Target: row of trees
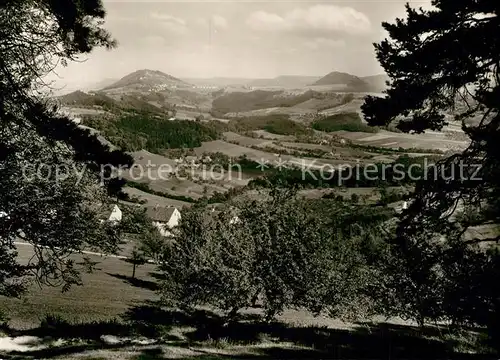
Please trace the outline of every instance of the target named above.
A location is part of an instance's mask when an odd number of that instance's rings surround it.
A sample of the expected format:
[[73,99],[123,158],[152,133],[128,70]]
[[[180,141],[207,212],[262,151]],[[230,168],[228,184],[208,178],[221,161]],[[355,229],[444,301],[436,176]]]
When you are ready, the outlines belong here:
[[380,163],[364,165],[358,164],[340,169],[335,166],[329,168],[325,166],[322,170],[311,169],[306,166],[289,168],[279,170],[269,165],[265,176],[251,180],[248,185],[253,188],[270,187],[278,185],[299,186],[307,188],[334,188],[342,186],[347,187],[367,187],[390,186],[413,185],[420,179],[428,178],[430,179],[450,177],[454,174],[460,174],[459,166],[452,170],[442,171],[436,164],[439,158],[434,156],[414,157],[405,155],[398,157],[393,163]]

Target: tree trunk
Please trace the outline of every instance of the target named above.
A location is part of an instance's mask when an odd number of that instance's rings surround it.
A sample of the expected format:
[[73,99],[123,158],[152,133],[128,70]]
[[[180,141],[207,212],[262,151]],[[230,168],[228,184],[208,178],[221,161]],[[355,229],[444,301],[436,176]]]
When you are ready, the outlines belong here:
[[135,279],[136,265],[134,262],[133,267],[132,279]]
[[228,316],[228,319],[231,321],[235,319],[237,315],[239,309],[236,307],[235,307],[229,312]]
[[255,308],[256,306],[256,304],[258,300],[260,292],[260,290],[257,290],[253,296],[251,300],[251,306]]

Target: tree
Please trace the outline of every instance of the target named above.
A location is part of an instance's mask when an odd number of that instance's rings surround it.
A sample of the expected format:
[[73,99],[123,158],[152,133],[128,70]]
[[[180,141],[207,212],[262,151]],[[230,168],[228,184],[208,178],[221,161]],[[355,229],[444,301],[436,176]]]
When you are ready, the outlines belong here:
[[139,266],[144,265],[147,261],[144,253],[137,248],[133,248],[131,255],[127,260],[127,262],[131,263],[133,265],[132,278],[133,279],[135,279],[136,269]]
[[140,239],[140,244],[139,249],[144,255],[146,257],[152,260],[157,264],[161,263],[162,259],[162,255],[165,248],[169,244],[169,239],[161,234],[157,228],[151,225],[148,230],[143,233]]
[[[0,7],[0,215],[0,295],[18,295],[25,289],[28,279],[35,279],[43,284],[62,285],[65,291],[73,284],[80,284],[79,270],[91,268],[88,260],[78,264],[70,258],[70,254],[86,249],[98,249],[103,252],[114,252],[119,241],[119,230],[107,222],[99,222],[99,213],[109,205],[109,195],[120,191],[122,183],[113,176],[113,167],[131,165],[133,159],[120,151],[112,151],[88,131],[81,128],[65,116],[59,114],[56,107],[44,96],[46,85],[42,79],[59,63],[65,64],[98,46],[112,47],[116,44],[101,26],[105,13],[100,0],[82,2],[70,0],[49,1],[33,0],[5,0]],[[28,264],[19,264],[14,242],[19,240],[32,244],[34,255]]]
[[[397,261],[388,267],[395,273],[392,280],[398,294],[393,300],[392,308],[422,323],[427,320],[446,319],[458,324],[465,323],[488,325],[491,333],[498,330],[500,307],[499,266],[499,256],[495,246],[500,238],[497,230],[491,230],[492,225],[499,223],[500,188],[499,184],[500,96],[500,7],[498,2],[486,0],[434,0],[432,10],[406,8],[406,19],[399,19],[393,24],[383,23],[390,37],[375,46],[378,60],[391,79],[384,98],[368,97],[362,110],[370,125],[381,126],[395,123],[401,131],[421,133],[427,129],[441,130],[446,123],[449,114],[462,123],[462,129],[470,138],[470,145],[463,151],[438,162],[435,172],[417,184],[413,201],[400,220],[393,245]],[[484,237],[476,237],[471,229],[487,229],[491,229]]]
[[[237,205],[239,222],[230,221],[234,218],[234,211],[224,211],[214,214],[201,207],[196,207],[184,213],[174,242],[165,248],[160,268],[165,278],[162,288],[163,298],[166,304],[183,308],[199,305],[210,305],[227,312],[229,318],[234,318],[240,309],[253,305],[257,293],[261,295],[266,318],[270,320],[287,308],[306,308],[317,314],[326,312],[336,316],[357,315],[370,309],[367,284],[375,284],[376,268],[369,265],[367,254],[359,250],[371,241],[364,230],[368,225],[351,226],[351,222],[361,221],[363,217],[357,215],[357,207],[339,205],[337,216],[314,217],[320,212],[311,211],[302,199],[297,199],[291,190],[273,189],[269,199],[260,201],[243,201]],[[371,219],[368,223],[375,224]]]

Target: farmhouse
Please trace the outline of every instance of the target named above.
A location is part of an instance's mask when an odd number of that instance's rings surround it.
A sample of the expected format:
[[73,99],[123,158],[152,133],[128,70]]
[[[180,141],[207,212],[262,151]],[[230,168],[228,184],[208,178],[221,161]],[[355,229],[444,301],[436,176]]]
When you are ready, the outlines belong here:
[[121,221],[122,219],[122,212],[118,205],[114,204],[114,205],[104,207],[100,214],[101,220],[101,222],[108,221],[113,223],[117,223]]
[[108,219],[108,221],[115,222],[120,222],[122,219],[122,212],[119,207],[115,204],[113,207]]
[[178,225],[181,218],[181,214],[177,208],[171,206],[167,207],[160,207],[157,205],[153,207],[148,207],[146,211],[146,215],[151,219],[153,224],[159,231],[162,236],[172,236],[172,233],[168,230],[170,230]]

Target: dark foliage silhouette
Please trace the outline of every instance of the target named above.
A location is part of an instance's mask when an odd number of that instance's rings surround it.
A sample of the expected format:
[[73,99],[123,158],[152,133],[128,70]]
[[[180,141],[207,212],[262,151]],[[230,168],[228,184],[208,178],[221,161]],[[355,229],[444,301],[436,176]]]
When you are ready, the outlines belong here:
[[[19,295],[25,287],[27,277],[33,277],[41,283],[62,286],[64,291],[72,284],[80,284],[79,270],[92,268],[89,261],[79,264],[69,258],[70,254],[86,248],[109,252],[115,251],[119,240],[118,231],[106,222],[100,224],[98,217],[101,211],[107,209],[110,194],[120,192],[120,183],[112,179],[112,166],[131,165],[133,158],[119,151],[112,151],[95,137],[64,116],[60,115],[43,93],[48,89],[42,79],[59,63],[65,64],[98,46],[113,47],[115,43],[100,25],[105,13],[100,1],[73,1],[5,0],[0,5],[0,192],[0,288],[0,295]],[[14,241],[20,239],[33,245],[34,256],[27,265],[17,263]],[[101,167],[108,164],[102,173],[107,192],[99,186]],[[65,169],[64,175],[55,169]],[[79,177],[76,170],[83,172]]]
[[[441,161],[438,166],[437,176],[419,183],[416,188],[413,202],[401,218],[394,243],[395,258],[388,268],[394,274],[391,285],[396,289],[389,306],[395,313],[415,319],[421,323],[428,320],[449,320],[456,324],[464,323],[486,325],[498,344],[500,304],[500,259],[496,245],[500,237],[494,225],[499,223],[500,187],[499,179],[500,99],[500,3],[487,0],[434,0],[435,9],[427,11],[407,7],[406,19],[397,20],[394,24],[383,23],[390,37],[376,45],[377,58],[391,79],[385,98],[368,97],[362,110],[370,125],[383,126],[395,122],[401,131],[421,133],[427,129],[441,130],[447,121],[446,115],[452,113],[472,142],[466,150]],[[485,230],[481,236],[474,235],[473,229]]]

